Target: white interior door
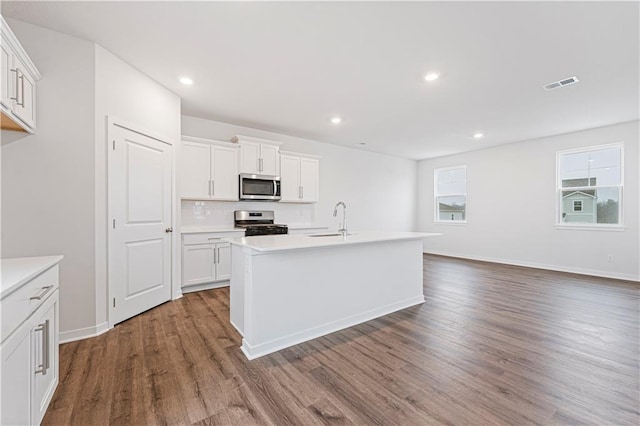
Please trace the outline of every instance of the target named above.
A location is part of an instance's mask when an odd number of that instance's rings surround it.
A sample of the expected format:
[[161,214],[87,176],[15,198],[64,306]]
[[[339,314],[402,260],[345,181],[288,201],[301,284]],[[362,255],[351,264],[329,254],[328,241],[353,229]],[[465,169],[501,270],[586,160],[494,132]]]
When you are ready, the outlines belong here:
[[110,221],[109,244],[109,271],[110,323],[115,324],[169,300],[171,296],[171,240],[172,225],[171,204],[172,160],[173,150],[171,145],[113,124],[110,128],[109,167],[109,207]]

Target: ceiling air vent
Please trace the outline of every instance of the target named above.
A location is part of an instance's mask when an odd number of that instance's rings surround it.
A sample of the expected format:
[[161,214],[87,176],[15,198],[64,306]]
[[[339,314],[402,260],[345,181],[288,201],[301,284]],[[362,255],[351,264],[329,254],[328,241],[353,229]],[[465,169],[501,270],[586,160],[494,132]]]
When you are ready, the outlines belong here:
[[569,85],[571,85],[579,82],[578,78],[575,76],[573,76],[568,78],[554,82],[551,83],[544,86],[545,91],[546,90],[551,90],[555,89]]

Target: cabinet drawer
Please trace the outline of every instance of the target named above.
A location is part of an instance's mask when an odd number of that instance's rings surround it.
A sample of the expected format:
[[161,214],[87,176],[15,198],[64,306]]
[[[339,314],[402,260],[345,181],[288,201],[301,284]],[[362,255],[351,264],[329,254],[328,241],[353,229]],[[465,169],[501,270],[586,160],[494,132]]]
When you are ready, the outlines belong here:
[[235,232],[217,233],[208,233],[186,234],[183,235],[183,245],[201,244],[205,244],[222,242],[222,238],[229,238],[244,237],[244,231],[233,231]]
[[41,274],[2,300],[2,312],[1,341],[3,341],[45,301],[58,287],[58,264]]

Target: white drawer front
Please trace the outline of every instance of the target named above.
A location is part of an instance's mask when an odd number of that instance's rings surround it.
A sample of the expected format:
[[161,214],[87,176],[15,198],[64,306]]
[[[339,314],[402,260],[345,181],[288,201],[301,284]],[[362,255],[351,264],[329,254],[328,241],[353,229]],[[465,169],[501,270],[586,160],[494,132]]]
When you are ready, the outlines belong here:
[[183,241],[183,245],[202,244],[222,242],[222,238],[229,238],[244,237],[244,231],[233,231],[235,232],[215,233],[208,233],[186,234],[182,235]]
[[44,302],[46,298],[54,292],[58,287],[59,282],[58,275],[58,264],[35,278],[2,300],[2,312],[1,341],[3,341]]

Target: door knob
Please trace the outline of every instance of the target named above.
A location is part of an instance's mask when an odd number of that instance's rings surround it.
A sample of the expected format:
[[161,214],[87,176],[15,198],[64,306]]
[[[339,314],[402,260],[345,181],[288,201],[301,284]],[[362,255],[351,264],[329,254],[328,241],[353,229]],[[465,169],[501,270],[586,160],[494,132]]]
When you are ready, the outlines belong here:
[[173,232],[173,228],[171,227],[167,228],[165,230],[166,233],[171,233]]

